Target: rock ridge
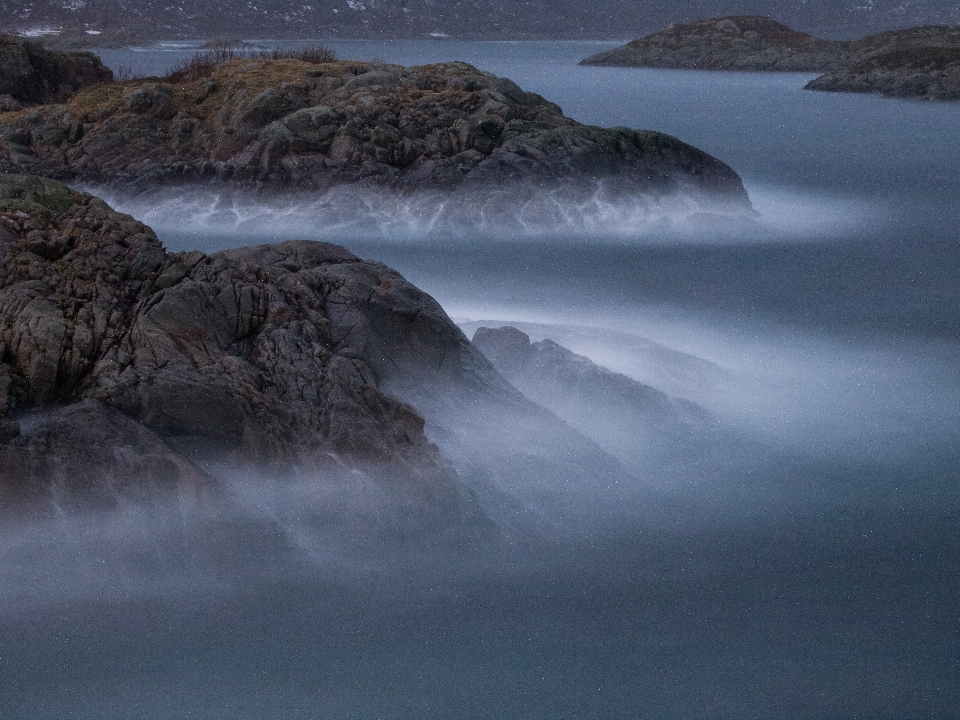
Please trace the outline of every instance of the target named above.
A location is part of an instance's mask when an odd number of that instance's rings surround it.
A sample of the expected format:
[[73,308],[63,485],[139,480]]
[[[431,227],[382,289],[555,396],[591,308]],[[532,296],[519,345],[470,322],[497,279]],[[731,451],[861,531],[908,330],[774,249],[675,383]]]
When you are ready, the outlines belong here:
[[181,77],[127,81],[83,90],[66,103],[0,115],[0,171],[37,174],[103,188],[127,197],[171,185],[195,184],[211,187],[240,187],[268,193],[273,191],[319,193],[342,184],[361,184],[400,192],[427,191],[459,192],[467,203],[477,187],[501,189],[507,184],[521,194],[532,192],[530,182],[569,189],[573,197],[592,197],[603,179],[611,196],[655,197],[681,193],[725,202],[749,211],[749,201],[738,175],[721,161],[670,136],[654,132],[584,126],[564,116],[559,106],[504,79],[458,62],[414,67],[340,61],[313,65],[302,61],[236,58]]

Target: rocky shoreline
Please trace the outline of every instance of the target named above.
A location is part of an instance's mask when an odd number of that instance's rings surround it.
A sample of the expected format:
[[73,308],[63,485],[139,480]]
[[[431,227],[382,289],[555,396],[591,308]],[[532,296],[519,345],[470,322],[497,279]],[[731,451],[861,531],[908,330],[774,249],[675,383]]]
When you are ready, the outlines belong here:
[[806,89],[827,91],[873,93],[889,97],[907,97],[936,100],[960,100],[960,26],[924,26],[870,35],[853,41],[826,41],[791,29],[764,16],[730,16],[671,26],[610,51],[586,58],[581,65],[712,70],[802,71],[825,73],[806,85]]
[[[583,126],[564,116],[558,106],[503,79],[458,62],[410,68],[375,63],[238,57],[219,62],[198,61],[169,77],[94,84],[59,102],[0,112],[0,508],[50,515],[172,498],[179,503],[198,503],[222,493],[224,478],[238,473],[265,478],[312,476],[343,506],[367,518],[398,518],[423,528],[486,528],[490,514],[539,522],[584,513],[575,498],[542,493],[544,472],[569,489],[601,482],[632,493],[619,461],[510,386],[432,299],[394,271],[330,243],[291,241],[208,254],[167,252],[150,227],[59,181],[96,184],[127,198],[172,189],[227,188],[263,194],[321,193],[334,187],[385,188],[398,193],[432,191],[459,198],[472,213],[490,211],[475,198],[494,191],[528,203],[538,193],[561,193],[566,204],[602,191],[636,206],[682,195],[703,212],[720,205],[749,216],[750,203],[739,177],[724,163],[672,137],[649,131]],[[427,425],[445,441],[442,449],[428,438]]]
[[572,202],[589,200],[600,192],[611,201],[649,203],[665,197],[682,196],[701,212],[720,204],[748,214],[751,206],[738,175],[721,161],[672,137],[657,132],[583,126],[564,116],[558,106],[508,81],[459,62],[408,68],[372,63],[235,58],[225,62],[197,66],[172,77],[105,84],[82,90],[67,102],[0,115],[0,172],[39,174],[110,191],[113,196],[129,197],[173,186],[240,188],[261,193],[302,191],[315,194],[349,183],[404,194],[436,190],[454,197],[466,216],[481,217],[484,209],[476,205],[477,192],[495,191],[519,204],[558,191]]

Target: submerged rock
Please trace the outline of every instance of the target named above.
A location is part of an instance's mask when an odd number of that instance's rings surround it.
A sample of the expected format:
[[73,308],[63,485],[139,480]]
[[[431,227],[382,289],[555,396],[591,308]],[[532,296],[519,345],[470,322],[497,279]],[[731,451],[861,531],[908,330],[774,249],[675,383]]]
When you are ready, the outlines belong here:
[[504,193],[515,203],[561,192],[566,206],[602,194],[648,201],[681,194],[708,209],[718,202],[749,213],[749,201],[738,175],[719,160],[670,136],[653,132],[583,126],[564,116],[559,107],[509,81],[460,62],[407,68],[385,64],[237,58],[221,63],[202,63],[162,80],[147,79],[91,88],[65,103],[0,117],[0,171],[33,173],[109,188],[118,198],[185,184],[270,191],[319,193],[336,186],[353,184],[399,192],[436,192],[458,195],[470,218],[483,216],[484,208],[468,208],[480,189]]
[[91,196],[39,177],[0,175],[0,495],[5,503],[45,501],[63,506],[93,502],[106,505],[154,491],[196,495],[215,488],[209,467],[241,467],[275,475],[295,468],[333,476],[359,472],[379,485],[392,502],[426,521],[480,516],[449,464],[424,436],[424,421],[414,409],[381,391],[381,378],[413,358],[458,366],[457,349],[470,346],[434,300],[381,263],[363,261],[337,245],[299,241],[216,253],[167,253],[149,228]]

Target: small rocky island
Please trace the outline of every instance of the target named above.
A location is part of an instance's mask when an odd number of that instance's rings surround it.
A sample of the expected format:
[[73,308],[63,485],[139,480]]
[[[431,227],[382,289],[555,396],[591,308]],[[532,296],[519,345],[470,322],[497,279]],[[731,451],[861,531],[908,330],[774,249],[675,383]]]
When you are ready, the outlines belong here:
[[708,19],[685,25],[674,25],[615,49],[586,58],[581,65],[715,70],[807,71],[826,73],[806,84],[806,89],[829,91],[877,93],[889,97],[908,97],[936,100],[960,100],[960,28],[949,26],[925,26],[881,33],[852,41],[828,41],[795,31],[767,17],[732,16]]
[[917,98],[935,100],[960,100],[960,27],[942,26],[926,26],[868,36],[849,44],[848,59],[843,66],[816,78],[806,85],[806,89],[826,91],[876,93],[888,97]]
[[0,115],[0,172],[37,174],[108,190],[117,197],[188,185],[316,195],[338,185],[355,184],[402,193],[437,191],[455,195],[466,208],[481,193],[496,190],[518,202],[539,192],[563,191],[570,202],[595,197],[600,190],[610,197],[642,201],[681,194],[705,211],[715,202],[749,213],[750,205],[739,176],[721,161],[675,138],[657,132],[584,126],[566,117],[557,105],[506,80],[458,62],[407,68],[377,63],[238,57],[221,62],[199,60],[168,77],[102,84],[81,90],[68,101]]
[[581,61],[581,65],[713,70],[814,71],[822,71],[840,66],[845,58],[845,43],[819,39],[762,16],[731,16],[701,20],[687,24],[673,24],[659,31],[612,50],[594,55]]

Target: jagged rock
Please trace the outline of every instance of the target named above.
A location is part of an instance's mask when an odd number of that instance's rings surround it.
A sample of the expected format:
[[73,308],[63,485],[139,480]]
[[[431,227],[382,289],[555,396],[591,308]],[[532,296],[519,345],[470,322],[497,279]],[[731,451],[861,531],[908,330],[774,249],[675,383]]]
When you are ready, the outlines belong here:
[[687,24],[672,24],[664,29],[633,41],[621,47],[586,58],[579,64],[587,65],[719,70],[822,71],[840,66],[846,58],[846,43],[824,40],[792,29],[767,17],[757,16],[729,16],[701,20]]
[[546,408],[597,443],[608,452],[631,466],[662,466],[664,453],[677,455],[679,443],[702,439],[715,422],[707,411],[690,401],[670,397],[654,388],[598,365],[588,358],[574,353],[549,339],[533,343],[527,334],[511,326],[496,328],[480,327],[475,331],[472,342],[492,363],[497,370],[527,397]]
[[98,87],[80,93],[70,101],[0,118],[0,171],[33,173],[108,187],[122,197],[183,183],[318,193],[338,185],[357,183],[401,192],[437,190],[456,193],[468,204],[481,187],[524,199],[557,187],[575,197],[593,197],[601,183],[606,194],[648,200],[681,193],[710,208],[715,200],[749,213],[749,201],[738,176],[719,160],[674,138],[654,132],[581,126],[563,115],[559,107],[509,81],[458,62],[409,68],[371,63],[334,62],[311,64],[302,61],[238,58],[176,74],[163,81],[141,80]]
[[63,101],[82,87],[113,80],[113,73],[91,52],[57,52],[45,49],[40,45],[0,32],[0,112],[20,110],[23,105]]
[[445,362],[459,368],[458,348],[470,346],[436,303],[383,264],[361,260],[340,246],[300,241],[216,253],[167,253],[149,228],[91,196],[44,178],[0,175],[0,464],[3,492],[24,497],[88,496],[107,502],[121,484],[210,490],[210,477],[193,464],[202,459],[278,473],[294,466],[324,472],[347,466],[379,479],[398,503],[426,518],[460,518],[478,513],[448,464],[424,435],[424,421],[415,410],[382,392],[379,379],[407,363],[430,362],[436,374]]
[[877,34],[863,38],[850,44],[850,60],[842,67],[817,78],[807,84],[805,89],[840,92],[859,92],[876,93],[889,97],[910,97],[935,100],[960,100],[960,27],[940,26],[928,26]]

